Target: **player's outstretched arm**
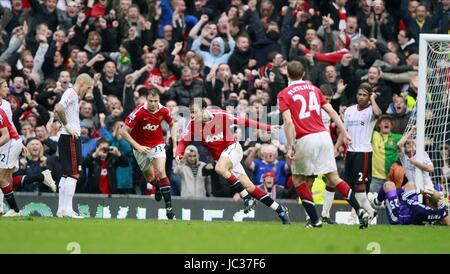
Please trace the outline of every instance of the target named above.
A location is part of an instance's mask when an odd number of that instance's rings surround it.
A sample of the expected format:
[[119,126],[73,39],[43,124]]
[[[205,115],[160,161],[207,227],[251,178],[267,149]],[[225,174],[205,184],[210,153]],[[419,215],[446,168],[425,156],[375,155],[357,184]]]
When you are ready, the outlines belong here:
[[1,133],[0,140],[0,146],[2,146],[7,143],[10,139],[10,137],[9,133],[7,129],[7,127],[2,127],[4,128],[0,128],[0,135]]
[[272,127],[270,125],[253,120],[246,117],[247,118],[236,118],[235,120],[235,124],[244,126],[250,128],[261,129],[267,131],[271,131],[272,129]]

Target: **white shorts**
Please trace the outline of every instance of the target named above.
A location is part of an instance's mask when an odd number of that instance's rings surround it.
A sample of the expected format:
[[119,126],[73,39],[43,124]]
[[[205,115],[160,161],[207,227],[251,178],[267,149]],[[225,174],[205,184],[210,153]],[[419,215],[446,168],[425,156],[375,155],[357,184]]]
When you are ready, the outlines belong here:
[[15,139],[8,141],[7,143],[0,147],[0,169],[14,169],[14,171],[17,171],[19,167],[19,158],[22,151],[22,143],[20,139],[18,140],[13,140]]
[[164,143],[156,146],[151,148],[150,152],[148,154],[144,154],[137,151],[138,150],[133,150],[134,155],[137,162],[141,170],[142,171],[146,171],[150,166],[155,158],[166,158],[166,152]]
[[230,159],[233,165],[231,172],[232,173],[237,177],[241,175],[246,175],[245,171],[241,163],[241,161],[243,157],[243,151],[241,145],[237,142],[235,143],[230,145],[221,153],[220,157],[225,157]]
[[321,132],[315,133],[304,136],[296,141],[295,150],[295,159],[292,165],[292,175],[300,175],[309,176],[313,175],[326,174],[337,170],[336,162],[334,156],[334,147],[329,133],[325,131]]

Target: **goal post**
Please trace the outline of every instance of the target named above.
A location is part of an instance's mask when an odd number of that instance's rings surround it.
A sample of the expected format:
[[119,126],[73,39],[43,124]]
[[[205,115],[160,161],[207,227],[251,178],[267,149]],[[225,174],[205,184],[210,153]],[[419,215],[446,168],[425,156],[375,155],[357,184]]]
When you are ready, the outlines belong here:
[[[449,94],[450,86],[450,35],[442,34],[420,34],[419,49],[418,90],[416,105],[416,110],[413,114],[407,130],[413,125],[415,119],[416,131],[416,158],[419,162],[423,162],[425,152],[428,153],[436,169],[430,175],[433,183],[439,183],[448,191],[449,178],[446,176],[444,164],[448,164],[449,159],[445,159],[445,150],[450,141],[449,135],[450,131],[450,98]],[[417,167],[415,171],[415,176],[417,188],[422,188],[424,184],[424,172]]]

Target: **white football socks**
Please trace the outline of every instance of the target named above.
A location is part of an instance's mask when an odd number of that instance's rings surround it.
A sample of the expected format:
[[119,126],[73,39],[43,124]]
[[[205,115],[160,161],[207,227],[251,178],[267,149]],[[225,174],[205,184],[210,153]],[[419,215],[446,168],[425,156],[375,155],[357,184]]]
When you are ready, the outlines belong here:
[[330,218],[330,209],[331,209],[335,194],[335,192],[331,192],[325,189],[324,192],[324,202],[323,204],[321,216],[324,217]]
[[66,179],[65,177],[61,177],[59,184],[59,191],[58,208],[58,212],[63,213],[64,209],[65,199],[66,187]]
[[363,209],[367,211],[367,213],[371,216],[373,216],[374,212],[374,210],[371,206],[367,198],[367,194],[365,192],[361,192],[359,193],[355,193],[355,197],[359,204]]
[[66,179],[65,194],[66,199],[65,200],[64,209],[67,213],[73,211],[72,203],[74,194],[75,194],[77,179],[75,179],[71,177],[67,177]]

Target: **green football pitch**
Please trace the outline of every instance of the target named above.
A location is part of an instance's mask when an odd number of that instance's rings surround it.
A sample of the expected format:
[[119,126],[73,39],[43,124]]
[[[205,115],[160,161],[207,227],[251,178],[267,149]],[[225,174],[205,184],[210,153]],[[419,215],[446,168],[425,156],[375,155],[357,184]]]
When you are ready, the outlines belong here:
[[329,225],[319,229],[305,229],[303,222],[284,226],[277,222],[244,222],[238,223],[222,221],[205,222],[201,221],[177,221],[97,219],[84,219],[80,220],[37,217],[26,217],[10,218],[0,217],[0,253],[70,253],[74,252],[85,253],[181,253],[185,254],[208,253],[230,254],[243,253],[352,253],[368,254],[374,252],[383,253],[450,253],[450,228],[431,226],[399,226],[377,225],[361,231],[357,226]]

